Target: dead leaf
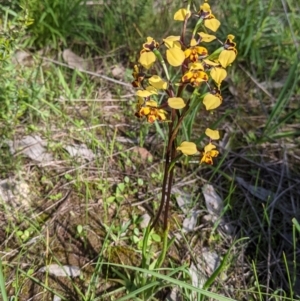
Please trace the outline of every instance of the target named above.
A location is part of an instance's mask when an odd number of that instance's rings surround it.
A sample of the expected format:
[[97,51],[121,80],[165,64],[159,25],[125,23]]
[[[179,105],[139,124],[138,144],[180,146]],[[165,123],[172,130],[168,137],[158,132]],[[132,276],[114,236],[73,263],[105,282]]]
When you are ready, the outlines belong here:
[[88,62],[79,56],[77,55],[69,49],[65,49],[62,54],[62,56],[64,60],[69,66],[73,68],[77,68],[79,70],[88,70]]
[[219,195],[216,192],[213,186],[209,184],[207,184],[202,187],[202,190],[204,197],[207,209],[210,214],[215,216],[220,217],[221,213],[223,209],[223,202]]
[[201,211],[196,209],[196,207],[192,207],[192,196],[179,190],[179,189],[174,187],[173,189],[172,187],[172,192],[176,197],[176,201],[178,205],[186,216],[183,221],[183,232],[190,232],[194,230],[197,225],[198,218]]
[[153,158],[152,154],[146,149],[145,148],[136,146],[132,148],[132,152],[138,155],[139,158],[143,160],[141,161],[149,161],[151,162]]
[[282,89],[286,82],[286,78],[285,78],[280,81],[265,81],[260,83],[260,85],[268,90],[275,89]]
[[193,262],[189,269],[190,277],[191,275],[192,284],[193,286],[198,288],[202,288],[207,280],[207,278],[203,272],[198,268],[198,264],[196,267]]
[[183,227],[183,232],[190,232],[194,230],[197,225],[198,218],[199,216],[200,210],[198,210],[192,209],[188,214],[186,218],[184,219],[182,229]]
[[31,54],[22,50],[19,50],[15,52],[12,59],[12,62],[17,65],[18,64],[24,66],[32,66],[34,62]]
[[64,277],[68,276],[72,277],[76,277],[80,276],[80,268],[76,266],[64,265],[63,266],[56,264],[50,264],[52,265],[45,266],[39,269],[38,271],[41,272],[46,272],[52,275],[59,277]]
[[261,187],[251,185],[244,180],[244,179],[240,177],[236,177],[237,182],[247,190],[254,196],[263,201],[267,202],[273,195],[272,191],[266,189]]
[[121,65],[117,65],[113,67],[111,71],[114,78],[118,79],[122,79],[124,78],[125,70],[123,66]]
[[52,154],[48,153],[45,147],[43,147],[47,145],[47,142],[43,140],[40,136],[36,135],[32,135],[34,136],[26,136],[22,139],[13,141],[9,140],[7,142],[10,148],[10,151],[12,154],[19,153],[19,152],[25,155],[31,159],[39,163],[45,163],[53,161],[53,157]]
[[176,201],[180,209],[186,214],[192,209],[191,207],[192,203],[192,199],[191,195],[183,192],[177,188],[175,187],[173,187],[172,190],[172,194],[174,194],[176,198]]
[[206,272],[207,273],[210,275],[219,267],[220,263],[220,258],[218,254],[217,253],[206,248],[204,248],[201,253],[201,257],[203,258]]
[[194,287],[200,288],[204,288],[203,287],[207,280],[219,266],[220,264],[220,258],[216,252],[212,252],[207,249],[208,248],[204,248],[201,252],[201,258],[198,258],[198,262],[196,265],[192,263],[189,269],[190,274],[192,279],[192,283]]
[[72,157],[82,159],[89,161],[93,160],[95,158],[95,154],[89,149],[87,147],[85,144],[80,144],[72,146],[70,145],[64,147],[70,155]]
[[140,226],[142,229],[147,227],[148,226],[151,219],[150,215],[146,213],[141,216],[141,221]]
[[221,198],[216,192],[213,186],[209,184],[205,184],[202,188],[203,195],[205,200],[206,207],[208,211],[208,212],[211,216],[212,222],[220,221],[219,222],[220,227],[226,232],[224,233],[226,233],[230,235],[234,232],[234,228],[231,224],[227,223],[222,215],[224,207],[223,202]]
[[177,287],[173,287],[171,291],[166,298],[166,301],[178,301],[182,300],[181,294],[179,288]]
[[31,198],[30,194],[31,190],[28,184],[22,181],[18,181],[13,179],[6,179],[1,181],[0,182],[0,200],[7,204],[11,204],[10,205],[15,208],[24,207],[27,209],[30,208],[31,202]]

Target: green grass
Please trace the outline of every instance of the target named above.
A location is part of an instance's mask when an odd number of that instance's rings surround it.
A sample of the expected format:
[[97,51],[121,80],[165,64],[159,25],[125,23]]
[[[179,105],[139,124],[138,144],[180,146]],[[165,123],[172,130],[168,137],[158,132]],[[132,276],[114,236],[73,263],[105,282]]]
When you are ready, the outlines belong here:
[[[295,0],[277,1],[225,1],[218,5],[217,0],[210,3],[222,24],[219,38],[223,41],[229,31],[237,37],[238,59],[230,68],[223,91],[224,100],[220,109],[213,114],[195,114],[181,134],[184,138],[191,136],[200,143],[205,125],[217,126],[222,132],[221,156],[212,167],[198,166],[198,159],[187,159],[176,165],[175,186],[191,198],[199,213],[196,231],[182,233],[183,213],[174,199],[171,210],[174,219],[171,223],[170,238],[181,232],[182,238],[169,246],[167,256],[161,268],[156,268],[163,235],[157,228],[145,247],[142,215],[153,214],[158,210],[163,169],[162,160],[167,127],[163,124],[147,125],[134,118],[135,105],[134,92],[130,87],[130,66],[135,62],[142,43],[149,34],[159,40],[162,36],[177,34],[178,27],[173,26],[172,15],[183,2],[155,1],[109,1],[99,4],[88,1],[47,0],[43,2],[43,11],[39,1],[5,1],[1,4],[0,43],[0,152],[0,291],[3,300],[26,300],[33,298],[52,300],[54,294],[66,300],[164,300],[173,287],[177,287],[181,300],[229,300],[299,300],[299,225],[300,201],[298,193],[299,179],[299,62],[299,4]],[[209,181],[224,201],[223,217],[232,225],[234,231],[231,235],[222,228],[220,220],[209,221],[201,187]],[[31,159],[26,154],[27,147],[20,146],[13,155],[9,148],[28,135],[38,136],[44,141],[43,148],[52,157],[47,163]],[[55,277],[38,269],[51,264],[72,265],[80,268],[80,277]],[[64,62],[61,51],[68,48],[91,64],[88,70],[76,70]],[[191,263],[202,265],[207,277],[203,288],[193,287],[189,268]],[[215,272],[209,271],[202,256],[205,250],[218,253],[221,265]],[[66,146],[83,147],[84,155],[73,156],[66,150]],[[119,64],[125,74],[119,78],[113,78],[112,67]],[[16,51],[24,51],[29,55],[15,64]],[[141,267],[142,251],[148,251],[149,261]],[[146,159],[140,158],[137,151],[146,153]]]

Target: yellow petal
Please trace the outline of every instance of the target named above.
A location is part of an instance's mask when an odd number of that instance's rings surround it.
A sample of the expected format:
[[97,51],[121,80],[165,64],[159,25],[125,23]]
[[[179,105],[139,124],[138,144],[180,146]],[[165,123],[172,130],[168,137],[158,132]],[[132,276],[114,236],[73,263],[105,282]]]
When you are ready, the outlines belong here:
[[137,96],[140,97],[144,97],[142,98],[148,97],[154,94],[158,94],[157,93],[153,91],[143,90],[138,90],[136,93]]
[[217,19],[213,18],[212,19],[208,19],[204,20],[204,23],[205,27],[206,27],[211,30],[215,32],[217,31],[221,23]]
[[186,58],[187,58],[191,55],[192,51],[190,48],[187,48],[184,52]]
[[178,41],[174,41],[173,44],[173,48],[177,48],[181,50],[181,43]]
[[189,66],[188,66],[190,71],[196,70],[200,70],[204,71],[204,67],[203,67],[202,63],[198,62],[194,62],[194,63],[189,64]]
[[219,64],[220,63],[214,62],[208,59],[204,59],[203,62],[208,65],[211,66],[218,66]]
[[154,53],[152,52],[144,52],[140,55],[139,62],[144,68],[149,69],[153,64],[156,61],[156,57]]
[[209,138],[213,140],[217,140],[220,139],[219,131],[217,130],[212,130],[208,128],[207,128],[205,132],[205,133]]
[[150,123],[154,123],[156,121],[157,117],[156,115],[150,114],[147,116],[147,121]]
[[181,80],[183,81],[181,82],[188,82],[193,76],[193,72],[189,71],[188,71],[183,75]]
[[221,83],[225,78],[226,78],[227,74],[226,70],[222,68],[219,68],[216,67],[212,68],[212,69],[210,73],[211,78],[216,82],[219,87]]
[[200,82],[204,81],[208,81],[208,76],[204,71],[200,70],[201,71],[197,71],[195,72],[197,76],[197,79],[196,80]]
[[213,165],[213,162],[212,157],[215,157],[219,154],[219,152],[215,150],[211,152],[214,152],[215,155],[213,156],[209,153],[210,154],[203,154],[203,156],[200,162],[200,164],[204,162],[210,165]]
[[203,154],[203,156],[200,162],[200,164],[204,162],[210,165],[214,164],[213,163],[211,156],[207,155],[208,154]]
[[210,5],[208,3],[204,3],[204,4],[200,6],[201,7],[199,8],[205,12],[210,12]]
[[208,54],[208,52],[206,48],[201,46],[199,46],[195,47],[196,50],[199,55],[203,56],[207,56]]
[[203,104],[205,105],[206,109],[207,110],[211,110],[216,108],[220,106],[221,105],[221,101],[220,98],[210,93],[207,93],[203,100]]
[[137,104],[140,105],[142,105],[144,102],[144,98],[139,96],[138,97]]
[[193,38],[190,42],[190,46],[192,47],[197,45],[197,43],[196,39]]
[[156,101],[152,100],[148,101],[144,104],[147,106],[152,107],[158,107],[158,105]]
[[174,109],[181,109],[185,107],[186,106],[184,100],[182,98],[178,97],[168,98],[168,103],[169,107],[173,108]]
[[210,42],[216,39],[216,36],[208,34],[203,32],[199,32],[198,34],[201,38],[201,42]]
[[180,40],[180,36],[176,36],[172,35],[173,36],[169,36],[162,40],[165,41],[179,41]]
[[152,94],[150,95],[156,94],[157,96],[158,92],[157,94],[157,89],[156,88],[152,86],[148,86],[147,88],[146,86],[146,90],[150,93]]
[[179,43],[180,39],[180,36],[169,36],[165,39],[163,39],[164,42],[166,47],[168,48],[172,48],[176,46],[177,47],[181,48],[180,41]]
[[204,153],[203,156],[201,159],[200,164],[204,162],[210,164],[210,166],[213,162],[212,163],[211,157],[207,157],[206,153],[205,155]]
[[232,40],[230,41],[234,40],[235,36],[231,34],[230,33],[227,37],[227,39]]
[[165,89],[163,90],[167,89],[168,84],[160,77],[156,75],[155,75],[150,78],[149,77],[149,82],[154,88],[159,89]]
[[139,110],[140,110],[140,109],[144,103],[144,98],[139,96],[138,95],[138,99],[136,105],[136,109]]
[[183,61],[185,60],[185,56],[184,52],[180,49],[176,47],[175,47],[167,50],[166,53],[167,60],[171,66],[177,67],[178,66],[182,65]]
[[147,36],[147,41],[146,42],[147,44],[151,44],[154,40],[153,38],[149,36],[148,38]]
[[163,121],[166,120],[166,116],[167,112],[161,109],[157,111],[159,112],[158,113],[159,119]]
[[216,148],[216,146],[210,143],[204,147],[204,149],[205,153],[206,153],[210,152]]
[[219,153],[219,151],[215,150],[211,150],[210,153],[211,157],[217,157]]
[[186,9],[182,8],[178,10],[174,15],[174,20],[180,21],[184,21],[187,14],[189,14],[189,13]]
[[141,107],[140,114],[144,116],[145,116],[149,115],[150,111],[150,108],[148,107],[143,107],[142,109]]
[[197,153],[197,148],[195,144],[195,143],[185,141],[183,142],[182,142],[180,146],[177,147],[177,150],[179,150],[185,155],[193,155]]
[[234,51],[230,50],[223,50],[220,54],[218,60],[223,68],[225,68],[229,65],[234,61],[236,57],[236,53]]

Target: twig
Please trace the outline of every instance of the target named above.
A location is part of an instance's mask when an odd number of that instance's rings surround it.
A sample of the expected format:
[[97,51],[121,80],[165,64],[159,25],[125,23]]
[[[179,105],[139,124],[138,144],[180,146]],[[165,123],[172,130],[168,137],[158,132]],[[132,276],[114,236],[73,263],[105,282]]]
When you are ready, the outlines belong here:
[[76,68],[64,63],[48,58],[40,56],[41,59],[47,61],[51,62],[57,65],[65,67],[71,69],[76,70],[76,69],[81,72],[84,73],[94,76],[99,77],[108,81],[110,81],[116,84],[117,84],[132,88],[132,85],[121,81],[116,80],[107,76],[96,73],[91,71],[86,70],[79,68],[81,69]]

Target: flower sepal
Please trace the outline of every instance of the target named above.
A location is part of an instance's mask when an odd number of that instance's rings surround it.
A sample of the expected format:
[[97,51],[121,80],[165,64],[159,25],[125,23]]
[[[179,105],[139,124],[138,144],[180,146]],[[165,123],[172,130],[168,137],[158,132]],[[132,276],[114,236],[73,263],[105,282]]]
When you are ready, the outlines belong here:
[[198,152],[196,144],[192,142],[184,141],[176,148],[176,149],[180,151],[185,155],[193,155],[197,153]]

